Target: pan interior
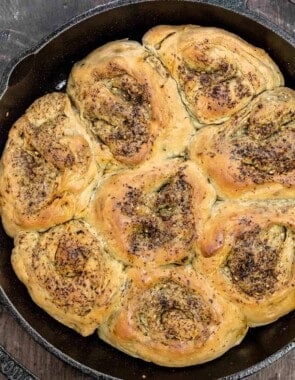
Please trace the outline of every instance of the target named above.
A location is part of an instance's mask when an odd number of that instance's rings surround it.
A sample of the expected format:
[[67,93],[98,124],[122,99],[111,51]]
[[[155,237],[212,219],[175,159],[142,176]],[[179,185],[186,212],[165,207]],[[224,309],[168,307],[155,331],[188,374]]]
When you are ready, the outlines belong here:
[[[286,79],[286,85],[294,88],[295,74],[295,48],[272,31],[254,21],[233,12],[208,4],[172,1],[156,1],[129,5],[108,10],[98,14],[94,10],[88,18],[74,25],[47,42],[37,53],[29,55],[16,66],[10,76],[9,85],[0,102],[0,152],[3,149],[10,126],[36,98],[46,93],[62,88],[73,64],[95,48],[109,41],[126,38],[140,40],[143,34],[151,27],[160,24],[195,24],[221,27],[235,33],[250,42],[265,49],[278,64]],[[31,301],[24,286],[16,279],[10,264],[10,255],[13,244],[0,226],[0,284],[21,317],[29,323],[46,341],[71,358],[95,371],[126,379],[139,379],[144,375],[148,378],[158,378],[164,380],[199,378],[204,380],[218,378],[243,370],[265,359],[293,340],[295,336],[295,323],[294,312],[267,326],[251,330],[241,345],[232,349],[220,358],[203,365],[181,369],[167,369],[132,358],[114,349],[98,339],[95,335],[84,339],[71,330],[63,326],[51,318]]]

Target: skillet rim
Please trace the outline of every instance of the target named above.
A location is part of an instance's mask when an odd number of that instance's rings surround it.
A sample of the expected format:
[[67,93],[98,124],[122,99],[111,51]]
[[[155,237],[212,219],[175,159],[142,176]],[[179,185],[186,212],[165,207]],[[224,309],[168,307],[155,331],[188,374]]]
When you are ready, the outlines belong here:
[[[77,24],[101,13],[126,6],[143,3],[151,3],[156,1],[169,2],[169,0],[112,0],[106,3],[98,5],[81,14],[70,19],[51,33],[42,38],[39,42],[13,59],[5,67],[0,82],[0,105],[3,96],[8,88],[9,80],[11,75],[18,64],[26,58],[37,53],[58,36]],[[69,356],[51,344],[31,326],[16,308],[0,285],[0,301],[9,310],[19,323],[29,334],[38,343],[51,353],[68,364],[86,374],[102,380],[115,380],[119,378],[98,371],[79,362]],[[291,45],[295,50],[295,38],[279,26],[261,15],[247,8],[247,0],[173,0],[176,2],[181,2],[201,4],[207,4],[214,7],[222,8],[236,14],[241,15],[265,27],[280,37]],[[245,369],[222,378],[225,380],[238,380],[254,374],[273,363],[295,349],[295,337],[293,340],[263,360]]]
[[[143,3],[151,3],[159,0],[109,0],[111,1],[94,7],[83,13],[72,18],[56,29],[51,33],[43,37],[40,41],[11,60],[12,61],[5,66],[2,76],[0,79],[0,102],[8,86],[9,79],[15,67],[23,60],[32,54],[38,53],[48,43],[73,26],[91,17],[103,12],[124,6]],[[295,48],[295,37],[267,18],[247,8],[247,0],[173,0],[180,3],[183,2],[191,3],[208,4],[217,7],[223,8],[237,14],[247,17],[270,30],[289,43]],[[169,2],[169,0],[160,0],[164,2]]]

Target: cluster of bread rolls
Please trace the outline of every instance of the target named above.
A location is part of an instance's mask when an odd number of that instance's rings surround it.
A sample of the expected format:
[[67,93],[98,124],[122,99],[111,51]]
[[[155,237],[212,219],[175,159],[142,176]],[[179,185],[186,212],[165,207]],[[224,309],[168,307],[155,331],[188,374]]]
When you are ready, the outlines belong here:
[[1,159],[0,176],[0,207],[4,229],[14,240],[12,264],[18,277],[26,286],[33,300],[51,316],[85,336],[97,331],[102,339],[130,355],[165,366],[177,367],[198,364],[214,359],[241,342],[249,328],[272,322],[295,308],[295,91],[284,86],[284,79],[277,66],[264,51],[251,45],[235,35],[217,28],[187,25],[183,26],[156,26],[144,35],[142,44],[127,40],[111,42],[97,49],[73,67],[68,80],[66,93],[50,93],[35,101],[12,127]]

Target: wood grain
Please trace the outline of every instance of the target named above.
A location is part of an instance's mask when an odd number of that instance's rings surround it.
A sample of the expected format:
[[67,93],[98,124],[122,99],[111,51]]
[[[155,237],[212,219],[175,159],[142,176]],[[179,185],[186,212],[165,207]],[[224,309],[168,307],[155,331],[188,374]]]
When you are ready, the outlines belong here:
[[[5,65],[13,58],[72,17],[108,0],[71,0],[67,1],[55,0],[1,0],[0,5],[0,76],[2,75]],[[58,359],[36,343],[18,324],[6,309],[0,305],[0,342],[9,352],[42,380],[53,379],[74,380],[78,379],[85,380],[89,378]],[[248,0],[247,4],[250,9],[269,19],[283,28],[290,33],[295,34],[295,6],[289,0]],[[248,378],[250,380],[295,380],[295,349],[293,351],[267,368]],[[0,375],[0,379],[4,379],[4,377]]]
[[295,1],[283,0],[248,0],[247,5],[250,10],[254,11],[263,17],[268,19],[281,27],[294,36],[295,34]]

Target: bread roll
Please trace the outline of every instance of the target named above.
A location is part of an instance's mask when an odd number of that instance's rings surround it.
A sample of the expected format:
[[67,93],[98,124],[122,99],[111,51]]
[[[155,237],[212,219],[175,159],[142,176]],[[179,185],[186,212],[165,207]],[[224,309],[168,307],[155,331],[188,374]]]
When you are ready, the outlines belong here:
[[204,271],[217,290],[222,293],[232,302],[236,302],[239,307],[246,315],[249,326],[257,326],[272,322],[295,308],[295,210],[295,202],[288,201],[240,202],[220,202],[214,208],[211,216],[205,225],[203,233],[198,243],[199,253],[195,261],[195,269]]
[[116,308],[107,322],[101,325],[98,331],[100,337],[115,347],[131,355],[163,366],[174,367],[182,367],[202,363],[213,359],[219,356],[231,347],[239,343],[247,331],[247,325],[244,317],[237,307],[222,298],[201,274],[195,272],[188,267],[163,269],[159,268],[152,271],[137,271],[133,269],[129,273],[130,285],[121,300],[120,306]]
[[201,222],[209,217],[211,207],[215,199],[215,191],[192,162],[184,162],[178,159],[174,159],[128,171],[123,172],[110,178],[101,185],[92,203],[91,208],[90,222],[102,233],[106,240],[106,248],[113,256],[127,264],[138,265],[146,265],[143,263],[153,263],[157,265],[172,263],[180,263],[192,254],[192,244],[197,235]]
[[92,228],[84,222],[77,220],[56,226],[43,233],[33,232],[22,232],[17,235],[12,255],[12,263],[14,270],[21,281],[26,285],[33,300],[49,314],[62,323],[75,330],[84,336],[90,335],[107,317],[110,313],[114,304],[120,293],[124,278],[121,264],[111,259],[101,248],[100,239]]
[[183,100],[198,127],[209,124],[219,124],[227,120],[244,107],[257,95],[263,91],[284,85],[284,79],[277,66],[263,50],[251,45],[237,36],[224,30],[212,27],[201,27],[193,25],[173,26],[161,25],[153,28],[146,33],[143,38],[143,44],[159,58],[177,83]]
[[2,222],[7,233],[11,236],[15,236],[17,232],[25,230],[43,230],[82,214],[88,204],[91,192],[96,182],[98,174],[91,146],[91,142],[71,105],[67,95],[60,93],[51,93],[35,101],[22,117],[15,123],[10,131],[7,143],[1,160],[0,173],[0,198]]
[[109,148],[115,159],[126,165],[136,165],[155,155],[159,157],[169,157],[182,154],[194,130],[179,96],[176,85],[159,61],[138,43],[134,41],[123,40],[111,42],[95,50],[84,59],[74,66],[70,75],[67,91],[80,112],[82,118],[90,122],[90,128],[95,137]]
[[280,198],[295,198],[295,91],[287,88],[278,88],[271,91],[267,91],[260,95],[243,110],[221,127],[209,127],[202,130],[196,135],[190,147],[190,158],[200,165],[213,183],[220,197],[225,198],[261,199]]

